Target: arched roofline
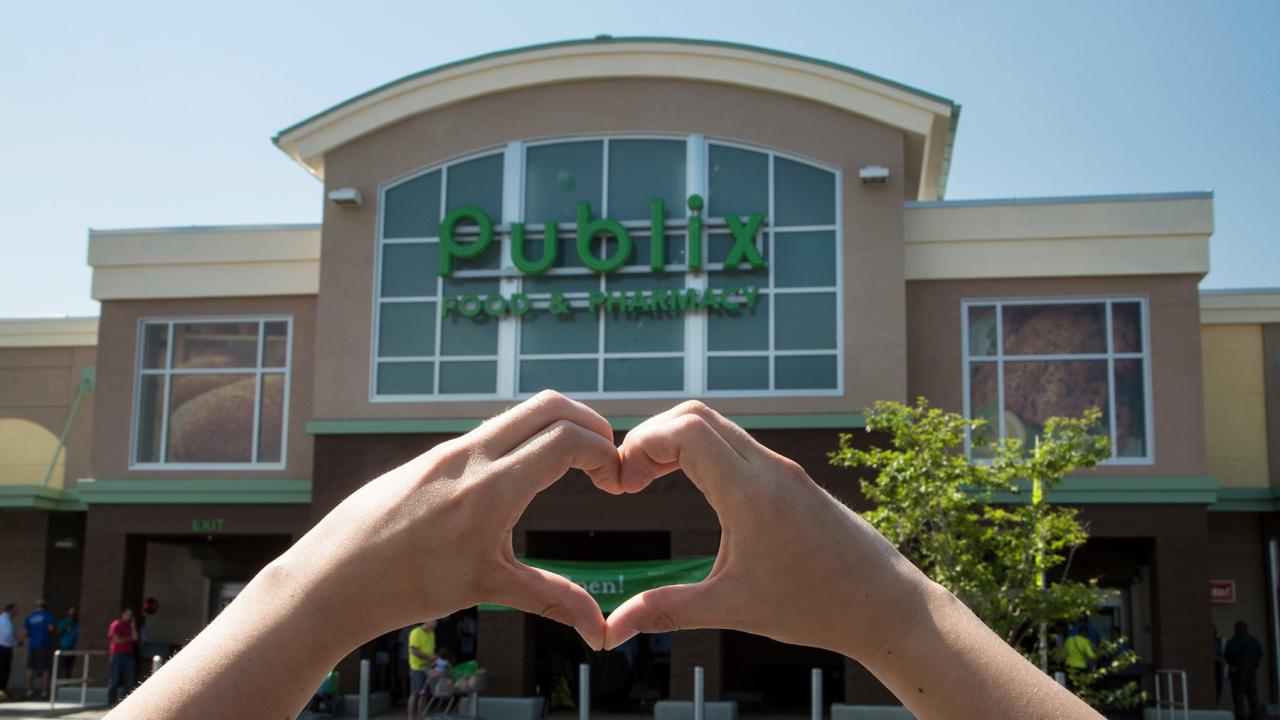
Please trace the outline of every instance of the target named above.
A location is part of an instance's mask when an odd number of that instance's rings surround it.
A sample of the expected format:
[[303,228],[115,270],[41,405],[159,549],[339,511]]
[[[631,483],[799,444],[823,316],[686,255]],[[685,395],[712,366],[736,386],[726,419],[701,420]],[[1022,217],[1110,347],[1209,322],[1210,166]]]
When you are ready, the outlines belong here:
[[374,88],[278,132],[273,142],[311,173],[323,179],[325,154],[351,141],[413,115],[494,93],[563,82],[612,78],[655,78],[713,82],[762,89],[825,104],[902,130],[907,136],[909,174],[922,179],[911,195],[920,200],[936,200],[943,196],[960,106],[951,100],[836,63],[748,45],[710,40],[645,37],[617,38],[604,36],[523,47],[485,54],[424,70]]

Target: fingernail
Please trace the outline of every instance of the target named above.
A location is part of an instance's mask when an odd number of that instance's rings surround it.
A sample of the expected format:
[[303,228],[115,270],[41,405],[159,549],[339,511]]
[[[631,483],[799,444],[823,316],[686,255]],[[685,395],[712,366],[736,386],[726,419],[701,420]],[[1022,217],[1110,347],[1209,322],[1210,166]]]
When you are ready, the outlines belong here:
[[619,635],[615,638],[606,636],[606,641],[604,647],[605,650],[612,650],[626,642],[638,634],[638,630],[629,630]]

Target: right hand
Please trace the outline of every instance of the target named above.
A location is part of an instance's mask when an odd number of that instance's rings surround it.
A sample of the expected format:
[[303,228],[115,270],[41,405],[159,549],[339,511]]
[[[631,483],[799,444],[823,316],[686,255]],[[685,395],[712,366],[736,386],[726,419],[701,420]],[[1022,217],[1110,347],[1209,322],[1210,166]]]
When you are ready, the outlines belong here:
[[680,468],[702,492],[718,515],[722,530],[719,552],[710,575],[698,584],[668,586],[647,591],[628,600],[607,619],[606,647],[615,647],[639,632],[663,632],[681,629],[725,628],[763,635],[785,642],[826,648],[858,659],[870,657],[893,638],[924,607],[926,595],[936,586],[861,518],[819,487],[796,463],[764,447],[742,429],[700,402],[690,401],[647,420],[628,433],[621,447],[620,492],[639,492],[654,479]]

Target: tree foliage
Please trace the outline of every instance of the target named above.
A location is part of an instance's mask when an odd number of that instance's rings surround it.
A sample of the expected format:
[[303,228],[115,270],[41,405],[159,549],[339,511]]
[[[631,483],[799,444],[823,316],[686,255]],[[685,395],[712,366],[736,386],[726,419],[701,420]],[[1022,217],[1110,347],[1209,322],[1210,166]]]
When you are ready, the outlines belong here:
[[[1092,467],[1109,456],[1109,438],[1097,432],[1102,414],[1094,408],[1080,418],[1050,418],[1040,436],[1029,446],[1014,438],[987,442],[985,422],[932,408],[922,397],[913,406],[895,402],[877,402],[867,414],[867,430],[889,436],[889,445],[859,450],[848,433],[841,435],[839,448],[829,455],[834,466],[874,469],[875,476],[861,481],[862,492],[875,506],[863,516],[935,581],[949,589],[1005,641],[1038,665],[1054,651],[1045,629],[1064,626],[1098,609],[1106,594],[1092,582],[1068,578],[1070,556],[1089,539],[1075,509],[1045,502],[1047,497],[1069,472]],[[967,436],[974,450],[975,459],[964,453]]]

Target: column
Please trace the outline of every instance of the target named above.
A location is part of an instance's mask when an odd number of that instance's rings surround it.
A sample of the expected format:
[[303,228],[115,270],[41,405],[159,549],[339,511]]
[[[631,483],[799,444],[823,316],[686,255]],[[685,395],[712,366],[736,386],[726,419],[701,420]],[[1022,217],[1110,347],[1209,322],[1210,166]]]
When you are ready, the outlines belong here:
[[[723,644],[723,630],[682,630],[672,634],[670,670],[670,692],[673,699],[691,700],[693,696],[693,668],[701,665],[705,670],[705,697],[707,701],[719,700],[724,686],[722,670]],[[671,531],[671,553],[673,559],[685,557],[716,554],[719,546],[720,530],[716,529],[677,530]]]

